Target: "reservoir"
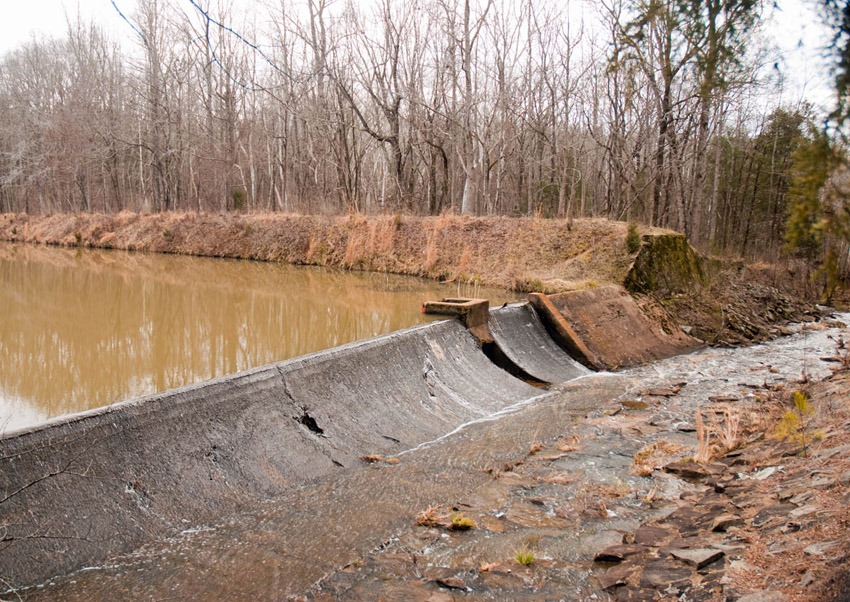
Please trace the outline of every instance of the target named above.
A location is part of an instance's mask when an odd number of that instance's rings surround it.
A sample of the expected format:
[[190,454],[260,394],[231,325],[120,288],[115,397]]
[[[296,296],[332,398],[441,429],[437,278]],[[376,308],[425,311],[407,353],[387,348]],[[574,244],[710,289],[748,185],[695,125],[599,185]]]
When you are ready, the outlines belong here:
[[385,274],[349,272],[248,261],[20,245],[0,244],[0,433],[5,433],[62,415],[91,409],[406,328],[430,319],[420,313],[421,301],[449,296],[483,296],[499,304],[514,298],[509,292]]

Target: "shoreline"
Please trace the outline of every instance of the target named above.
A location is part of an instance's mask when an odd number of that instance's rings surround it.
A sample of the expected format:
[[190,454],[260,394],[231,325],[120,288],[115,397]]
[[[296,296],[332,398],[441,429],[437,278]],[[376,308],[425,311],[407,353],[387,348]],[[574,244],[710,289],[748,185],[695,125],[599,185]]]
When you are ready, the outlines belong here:
[[[623,283],[634,258],[626,249],[627,224],[600,219],[574,220],[571,228],[566,220],[497,217],[377,215],[323,216],[268,213],[223,214],[172,213],[140,214],[124,212],[112,215],[98,214],[0,215],[0,240],[71,247],[87,247],[267,261],[416,276],[449,282],[459,281],[517,291],[557,292],[604,283]],[[642,228],[641,233],[660,233],[664,230]]]

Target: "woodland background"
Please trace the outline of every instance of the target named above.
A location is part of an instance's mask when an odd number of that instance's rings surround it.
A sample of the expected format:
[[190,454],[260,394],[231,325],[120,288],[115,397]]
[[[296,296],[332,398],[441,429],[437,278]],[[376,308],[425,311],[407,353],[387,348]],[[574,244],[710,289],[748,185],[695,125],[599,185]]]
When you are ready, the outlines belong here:
[[[848,231],[839,218],[847,212],[840,117],[827,124],[804,102],[783,103],[762,24],[771,3],[755,0],[603,0],[591,3],[550,0],[376,0],[367,4],[329,0],[270,3],[247,15],[227,0],[141,0],[125,17],[133,44],[119,44],[94,25],[70,19],[66,37],[32,41],[0,57],[0,212],[251,211],[506,215],[566,218],[600,216],[677,229],[703,250],[774,260],[789,251],[846,273]],[[846,4],[823,0],[841,48]]]

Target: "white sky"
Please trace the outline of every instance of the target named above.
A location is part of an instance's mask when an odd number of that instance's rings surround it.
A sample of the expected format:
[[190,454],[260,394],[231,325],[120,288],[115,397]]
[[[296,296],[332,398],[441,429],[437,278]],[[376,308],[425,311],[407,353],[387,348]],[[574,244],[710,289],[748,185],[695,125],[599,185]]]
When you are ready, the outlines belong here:
[[[779,10],[774,13],[767,33],[781,50],[781,69],[789,77],[786,102],[794,102],[803,97],[825,111],[831,98],[828,64],[821,50],[828,41],[828,33],[823,27],[818,14],[819,0],[778,0]],[[62,36],[66,28],[66,14],[74,20],[78,11],[84,21],[94,20],[119,39],[130,39],[132,33],[116,12],[110,0],[0,0],[0,55],[32,38],[44,35]],[[126,15],[132,12],[137,0],[114,0]],[[190,10],[188,0],[174,0],[178,4],[183,3]]]

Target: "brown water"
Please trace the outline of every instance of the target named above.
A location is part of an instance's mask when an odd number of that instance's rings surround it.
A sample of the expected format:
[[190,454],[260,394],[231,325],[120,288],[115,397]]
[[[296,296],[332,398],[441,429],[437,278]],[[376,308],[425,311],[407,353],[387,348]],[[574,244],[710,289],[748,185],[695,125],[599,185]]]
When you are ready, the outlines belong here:
[[428,320],[420,311],[421,301],[447,296],[484,295],[499,303],[512,298],[508,292],[438,284],[427,280],[372,273],[354,273],[247,261],[10,245],[0,245],[0,432],[5,432],[61,415],[98,407],[401,329]]

